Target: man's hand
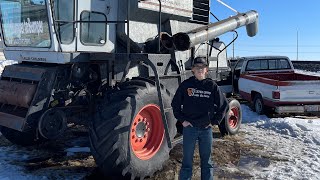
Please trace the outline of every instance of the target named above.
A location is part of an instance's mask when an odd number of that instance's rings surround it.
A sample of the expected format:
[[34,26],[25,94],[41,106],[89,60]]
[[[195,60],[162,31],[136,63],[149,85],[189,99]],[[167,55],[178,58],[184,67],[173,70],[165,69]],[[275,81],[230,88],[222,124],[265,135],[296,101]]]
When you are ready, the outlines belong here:
[[190,122],[186,121],[185,121],[182,123],[183,127],[191,126],[192,128],[193,126]]

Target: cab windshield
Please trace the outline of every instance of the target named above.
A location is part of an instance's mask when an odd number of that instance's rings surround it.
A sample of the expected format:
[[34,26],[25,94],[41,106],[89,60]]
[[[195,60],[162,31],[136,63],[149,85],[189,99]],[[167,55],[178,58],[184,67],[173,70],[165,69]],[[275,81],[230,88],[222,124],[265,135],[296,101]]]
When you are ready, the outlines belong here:
[[51,43],[48,21],[47,9],[45,0],[0,0],[0,4],[2,28],[4,42],[6,46],[33,47],[50,47]]

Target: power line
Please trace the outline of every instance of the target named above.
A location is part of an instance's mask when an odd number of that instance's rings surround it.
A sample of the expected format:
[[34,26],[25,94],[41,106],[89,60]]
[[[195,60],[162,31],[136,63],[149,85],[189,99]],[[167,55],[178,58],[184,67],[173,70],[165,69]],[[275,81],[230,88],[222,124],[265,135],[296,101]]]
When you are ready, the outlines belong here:
[[[235,49],[233,50],[238,51],[253,52],[260,52],[275,53],[296,53],[294,54],[298,53],[295,51],[276,51],[260,50],[251,50],[239,49]],[[311,52],[304,51],[306,52],[300,51],[298,52],[301,53],[313,53],[317,54],[319,53],[320,55],[320,50],[319,52],[315,51],[309,51]]]
[[[251,44],[245,44],[237,43],[238,46],[242,46],[255,47],[295,47],[298,45],[267,45]],[[320,47],[320,45],[299,45],[299,47]]]

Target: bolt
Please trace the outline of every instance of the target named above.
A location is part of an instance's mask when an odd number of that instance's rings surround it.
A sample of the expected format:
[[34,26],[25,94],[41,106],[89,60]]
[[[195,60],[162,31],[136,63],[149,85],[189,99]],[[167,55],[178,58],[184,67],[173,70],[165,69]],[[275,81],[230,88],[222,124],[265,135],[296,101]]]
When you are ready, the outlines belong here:
[[139,122],[142,120],[139,118],[138,121]]
[[132,129],[132,133],[133,132],[136,130]]
[[136,137],[133,135],[132,138],[133,139]]
[[138,124],[135,122],[134,125],[135,126]]
[[135,141],[137,144],[138,140],[138,139],[136,139]]
[[140,139],[140,142],[144,141],[142,140],[144,139]]

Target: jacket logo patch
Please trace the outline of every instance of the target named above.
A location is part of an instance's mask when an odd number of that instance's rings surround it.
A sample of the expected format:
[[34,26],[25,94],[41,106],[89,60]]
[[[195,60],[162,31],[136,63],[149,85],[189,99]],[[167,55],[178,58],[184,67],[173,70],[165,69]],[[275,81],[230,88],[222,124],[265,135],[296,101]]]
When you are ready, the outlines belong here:
[[187,92],[188,96],[201,97],[210,98],[211,92],[209,91],[205,91],[199,90],[192,88],[187,88]]
[[195,89],[193,88],[188,88],[187,90],[188,96],[193,96],[194,94]]

